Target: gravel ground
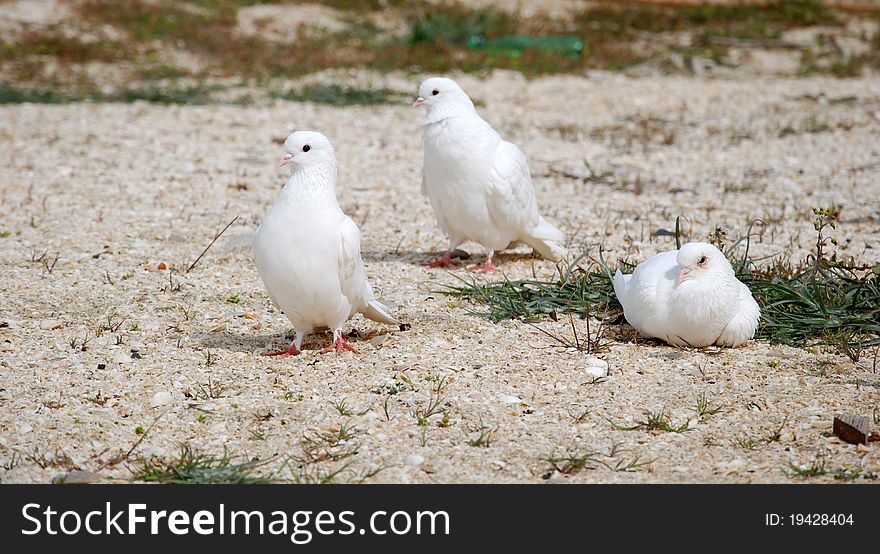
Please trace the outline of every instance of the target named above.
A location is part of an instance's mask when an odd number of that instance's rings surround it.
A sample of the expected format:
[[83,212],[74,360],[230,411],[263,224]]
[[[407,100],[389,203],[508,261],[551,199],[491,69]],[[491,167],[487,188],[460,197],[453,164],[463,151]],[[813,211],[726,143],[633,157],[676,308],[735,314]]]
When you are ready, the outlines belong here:
[[[611,367],[607,378],[594,381],[587,355],[567,350],[520,321],[495,324],[468,314],[469,306],[435,291],[477,277],[462,268],[448,273],[422,267],[446,246],[426,199],[419,194],[421,112],[401,105],[341,108],[279,102],[261,106],[166,107],[144,104],[21,105],[0,107],[0,323],[0,482],[45,482],[74,467],[95,472],[104,480],[125,480],[141,456],[174,456],[183,442],[201,452],[268,461],[259,471],[308,480],[338,472],[336,481],[415,482],[782,482],[801,480],[789,475],[789,465],[825,460],[828,480],[845,464],[880,472],[878,446],[851,446],[829,435],[835,413],[869,414],[880,405],[880,383],[869,359],[856,365],[840,355],[755,342],[736,350],[690,351],[649,343],[613,341],[601,355]],[[880,142],[880,79],[754,78],[750,80],[594,75],[526,80],[513,73],[497,72],[485,80],[461,78],[485,117],[529,156],[542,212],[571,236],[570,253],[638,260],[675,246],[671,237],[654,235],[681,215],[689,218],[688,237],[703,240],[716,225],[739,237],[756,218],[765,222],[752,254],[803,257],[814,240],[810,208],[832,202],[843,206],[842,221],[834,233],[843,253],[874,264],[880,247]],[[304,356],[284,359],[260,357],[259,352],[286,346],[289,322],[271,306],[251,258],[249,239],[286,177],[273,163],[283,152],[278,140],[294,129],[316,129],[330,136],[340,160],[339,202],[361,227],[367,272],[378,294],[401,305],[395,312],[412,327],[404,332],[355,317],[357,354],[318,354],[330,335],[310,336]],[[338,450],[357,447],[357,453],[343,460],[281,466],[286,456],[301,457],[303,433],[336,431],[354,429]],[[553,277],[556,267],[521,248],[498,256],[499,271],[487,278]],[[689,432],[676,433],[616,430],[662,408]],[[544,458],[593,453],[598,461],[568,475],[553,471]],[[440,411],[420,427],[414,412],[425,408],[439,378],[445,378]],[[414,93],[414,78],[372,76],[373,82]],[[188,274],[184,272],[224,224],[239,218]],[[585,158],[597,173],[611,172],[611,182],[585,182],[565,175],[586,175]],[[721,411],[700,417],[694,406],[702,394]],[[546,330],[569,337],[568,321],[541,323]],[[134,445],[149,430],[127,461],[111,464]],[[777,441],[764,441],[782,425]]]

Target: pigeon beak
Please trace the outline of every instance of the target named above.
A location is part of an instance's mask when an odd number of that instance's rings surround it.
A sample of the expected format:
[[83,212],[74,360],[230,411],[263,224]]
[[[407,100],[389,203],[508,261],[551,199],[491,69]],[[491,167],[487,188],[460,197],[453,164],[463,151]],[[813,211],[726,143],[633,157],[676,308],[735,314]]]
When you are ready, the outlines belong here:
[[412,106],[414,108],[424,105],[425,101],[423,97],[418,97],[413,101]]
[[682,282],[686,280],[690,272],[690,269],[682,269],[678,276],[676,280],[676,286],[681,285]]
[[281,167],[291,163],[293,156],[292,154],[288,153],[279,159],[278,163],[278,167]]

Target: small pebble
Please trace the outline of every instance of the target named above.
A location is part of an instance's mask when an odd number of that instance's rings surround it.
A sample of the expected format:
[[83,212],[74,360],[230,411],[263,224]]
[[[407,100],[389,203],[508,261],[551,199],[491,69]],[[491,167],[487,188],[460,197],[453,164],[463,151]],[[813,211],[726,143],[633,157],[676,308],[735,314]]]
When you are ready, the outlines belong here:
[[374,347],[378,347],[380,345],[388,339],[388,335],[386,334],[382,334],[384,335],[379,335],[373,338],[369,341],[369,344]]
[[405,465],[410,466],[420,466],[424,461],[424,457],[420,455],[414,454],[410,454],[405,459]]
[[85,470],[74,470],[67,473],[61,473],[52,478],[52,484],[85,484],[97,482],[101,480],[101,476],[93,472]]
[[509,395],[504,395],[500,398],[502,402],[508,404],[518,404],[522,402],[523,401],[519,398],[515,396]]
[[585,369],[586,373],[595,378],[600,378],[608,376],[609,363],[604,360],[593,357],[585,359]]
[[161,391],[154,394],[150,402],[150,407],[154,408],[162,406],[169,404],[172,400],[171,394],[165,391]]
[[39,326],[41,330],[51,330],[58,329],[63,327],[63,322],[59,320],[55,319],[44,320],[40,321]]

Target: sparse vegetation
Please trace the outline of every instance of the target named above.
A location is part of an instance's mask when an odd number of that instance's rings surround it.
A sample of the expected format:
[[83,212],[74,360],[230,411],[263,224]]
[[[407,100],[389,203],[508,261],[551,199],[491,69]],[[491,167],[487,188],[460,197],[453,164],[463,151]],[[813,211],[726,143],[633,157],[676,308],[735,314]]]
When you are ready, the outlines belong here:
[[861,467],[847,465],[837,469],[834,474],[834,479],[841,481],[853,481],[858,479],[869,480],[873,481],[878,479],[878,474],[872,471],[867,470]]
[[131,480],[138,481],[174,484],[256,484],[273,482],[273,478],[257,475],[256,470],[267,462],[249,461],[233,463],[225,451],[220,455],[198,453],[187,444],[180,446],[180,453],[175,457],[163,459],[153,457],[140,459],[136,468],[132,471]]
[[635,470],[650,465],[654,460],[642,460],[639,455],[628,459],[622,456],[627,450],[619,443],[612,443],[607,452],[595,450],[584,450],[576,448],[569,449],[568,453],[560,456],[552,455],[544,459],[550,466],[550,471],[544,474],[545,479],[550,478],[555,471],[563,475],[572,475],[584,470],[594,470],[600,467],[613,471],[625,472]]
[[788,467],[792,475],[802,478],[811,478],[821,476],[826,474],[826,461],[824,455],[819,453],[810,462],[803,464],[796,464],[792,462],[789,462]]
[[429,418],[435,415],[444,412],[442,408],[445,401],[444,393],[447,385],[445,376],[434,380],[429,398],[427,404],[418,407],[413,410],[412,414],[415,418],[418,426],[427,426]]
[[193,397],[204,400],[218,399],[226,396],[230,389],[227,385],[209,376],[207,383],[198,385]]
[[[826,234],[835,224],[841,213],[837,208],[816,208],[814,212],[817,237],[814,255],[797,265],[775,263],[763,268],[748,258],[748,237],[730,246],[727,253],[741,279],[752,291],[761,306],[762,316],[757,335],[772,342],[795,346],[817,343],[833,347],[857,361],[865,349],[880,345],[880,265],[867,266],[825,254],[833,239]],[[620,313],[611,282],[610,270],[595,263],[585,270],[574,261],[557,281],[520,280],[485,283],[473,281],[462,286],[449,288],[443,293],[486,305],[485,310],[468,310],[494,322],[513,318],[530,319],[564,313],[587,317],[590,312],[612,319]],[[743,253],[735,258],[735,250],[744,241],[746,245]]]
[[[200,104],[219,101],[213,85],[203,84],[220,77],[261,84],[274,77],[288,78],[335,68],[369,68],[380,71],[414,71],[439,74],[454,68],[477,73],[497,68],[518,70],[530,75],[584,71],[590,68],[621,70],[646,61],[657,63],[663,70],[690,70],[692,60],[702,58],[730,65],[729,48],[793,48],[780,40],[786,30],[821,25],[825,28],[842,28],[845,19],[818,1],[779,0],[761,4],[706,5],[680,8],[624,3],[589,5],[566,19],[534,13],[528,15],[491,6],[476,9],[453,2],[321,2],[344,12],[345,31],[333,32],[302,29],[294,40],[237,32],[237,11],[260,2],[250,0],[192,0],[188,2],[130,0],[122,11],[111,0],[88,0],[73,7],[78,23],[93,34],[89,40],[69,36],[56,27],[26,30],[0,40],[0,63],[8,66],[11,82],[0,85],[0,103],[36,102],[53,103],[84,100],[128,102],[138,100],[168,104]],[[802,47],[801,74],[825,72],[841,76],[858,75],[864,67],[880,65],[875,54],[844,54],[827,40],[812,47]],[[272,94],[277,97],[338,105],[386,103],[398,97],[394,91],[361,89],[337,85],[320,85],[297,91]],[[123,62],[131,68],[118,73],[116,93],[99,92],[84,67],[93,62],[112,64]],[[398,31],[379,29],[369,16],[381,8],[405,23]],[[177,50],[199,60],[197,67],[181,67],[168,62],[168,52]],[[49,87],[43,69],[52,62],[66,67],[64,73],[55,73]],[[662,61],[673,54],[686,61],[677,67]],[[676,140],[673,132],[656,133],[664,144]],[[105,30],[111,28],[127,36],[124,42]],[[30,83],[22,89],[12,83]],[[250,101],[246,95],[235,102]],[[870,38],[873,46],[880,38]]]
[[493,442],[497,429],[485,424],[481,419],[477,425],[468,425],[468,429],[471,433],[475,433],[473,437],[467,441],[469,446],[489,448]]
[[619,425],[610,420],[609,421],[615,429],[627,431],[635,430],[656,431],[676,433],[682,433],[690,430],[688,420],[678,426],[671,423],[669,415],[664,408],[658,411],[644,410],[645,418],[630,426],[623,425]]
[[286,93],[273,93],[273,97],[291,101],[308,102],[338,106],[359,105],[373,105],[386,104],[405,99],[408,95],[383,88],[375,89],[361,88],[332,84],[330,85],[314,85],[306,87],[298,91],[290,91]]
[[507,279],[496,283],[480,283],[473,281],[460,287],[451,287],[440,292],[486,305],[486,310],[467,310],[472,314],[484,317],[494,322],[515,318],[530,319],[553,314],[570,313],[583,318],[590,317],[589,310],[594,307],[596,311],[621,310],[615,296],[610,275],[594,265],[587,269],[579,267],[579,259],[572,263],[557,281],[520,280],[512,281]]
[[359,446],[354,440],[358,434],[358,430],[346,422],[337,427],[326,431],[320,430],[312,430],[303,434],[300,443],[302,454],[291,458],[301,464],[314,464],[329,461],[335,462],[349,458],[357,454]]
[[696,413],[700,416],[714,415],[722,411],[723,408],[719,406],[713,406],[705,393],[701,393],[696,400]]

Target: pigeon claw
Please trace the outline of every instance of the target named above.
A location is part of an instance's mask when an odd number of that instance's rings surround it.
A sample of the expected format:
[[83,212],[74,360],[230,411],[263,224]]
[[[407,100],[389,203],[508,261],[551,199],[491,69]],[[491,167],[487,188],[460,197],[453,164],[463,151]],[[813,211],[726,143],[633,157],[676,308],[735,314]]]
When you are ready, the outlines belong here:
[[331,345],[322,350],[322,353],[327,353],[335,351],[336,353],[346,350],[350,351],[357,354],[358,352],[353,346],[346,342],[342,336],[338,336]]
[[451,257],[451,253],[447,252],[443,257],[433,262],[426,264],[426,267],[433,269],[436,268],[446,268],[452,266],[457,266],[462,263],[458,260],[453,260]]
[[493,272],[495,268],[491,261],[487,261],[487,262],[481,265],[480,264],[476,264],[468,267],[469,270],[478,272],[483,273],[489,273]]
[[299,355],[301,352],[295,345],[291,345],[289,349],[273,352],[268,352],[263,354],[263,356],[278,356],[283,357]]

